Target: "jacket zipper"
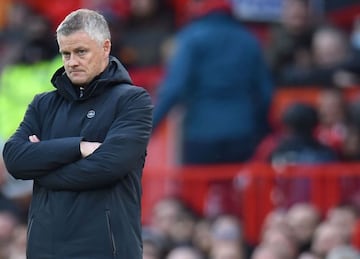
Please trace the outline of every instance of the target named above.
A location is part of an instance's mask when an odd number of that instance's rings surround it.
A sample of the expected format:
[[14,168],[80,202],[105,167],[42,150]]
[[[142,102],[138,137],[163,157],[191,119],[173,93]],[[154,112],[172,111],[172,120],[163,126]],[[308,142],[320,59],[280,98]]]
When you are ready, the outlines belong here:
[[80,90],[79,97],[82,98],[84,94],[84,87],[80,87]]
[[113,256],[117,255],[116,254],[116,247],[114,235],[112,231],[110,217],[110,211],[108,210],[104,211],[106,212],[107,228],[108,228],[109,236],[111,244]]

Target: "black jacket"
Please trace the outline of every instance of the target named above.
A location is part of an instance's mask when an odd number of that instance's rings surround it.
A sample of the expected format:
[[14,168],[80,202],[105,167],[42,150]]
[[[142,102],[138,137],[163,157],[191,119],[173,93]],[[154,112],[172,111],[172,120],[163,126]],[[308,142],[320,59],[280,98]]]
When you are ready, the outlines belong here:
[[[81,99],[77,88],[72,86],[62,67],[53,75],[52,82],[57,90],[36,96],[30,105],[21,124],[16,132],[5,145],[3,153],[8,172],[18,179],[34,179],[33,197],[29,214],[27,255],[29,259],[107,259],[111,258],[142,259],[141,222],[141,178],[146,154],[146,150],[152,126],[152,105],[148,93],[142,88],[133,86],[128,74],[118,60],[111,56],[108,68],[88,86]],[[79,147],[80,140],[95,141],[104,143],[91,155],[82,159]],[[27,136],[36,134],[42,141],[38,143],[30,143]]]

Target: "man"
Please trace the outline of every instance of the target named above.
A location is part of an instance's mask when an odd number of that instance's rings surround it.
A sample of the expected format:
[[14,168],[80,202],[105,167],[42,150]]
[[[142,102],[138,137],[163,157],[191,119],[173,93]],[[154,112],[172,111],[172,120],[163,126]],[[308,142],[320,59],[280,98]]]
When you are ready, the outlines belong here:
[[238,163],[246,161],[251,157],[256,146],[269,130],[268,117],[268,111],[272,100],[273,86],[270,75],[264,60],[259,42],[243,25],[232,16],[228,1],[224,0],[190,0],[190,9],[193,17],[183,29],[175,36],[174,47],[169,58],[164,79],[158,90],[154,115],[154,131],[169,114],[173,108],[181,106],[183,113],[181,120],[181,135],[180,140],[181,163],[186,165],[193,164]]
[[57,90],[36,96],[30,105],[21,124],[15,133],[5,145],[3,153],[5,163],[9,172],[17,179],[34,179],[33,198],[29,214],[27,259],[53,258],[100,259],[118,258],[127,259],[142,259],[141,222],[140,208],[141,202],[141,177],[146,155],[146,150],[152,126],[152,105],[148,93],[142,88],[133,86],[128,74],[118,60],[110,55],[111,44],[109,28],[103,16],[91,10],[81,9],[69,14],[57,29],[57,39],[64,66],[56,71],[51,81]]

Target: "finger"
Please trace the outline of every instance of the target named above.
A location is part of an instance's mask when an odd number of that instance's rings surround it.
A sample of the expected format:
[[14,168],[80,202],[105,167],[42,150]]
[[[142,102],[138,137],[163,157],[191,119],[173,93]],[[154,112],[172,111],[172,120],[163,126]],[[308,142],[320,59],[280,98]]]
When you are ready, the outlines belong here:
[[35,142],[40,142],[40,139],[35,135],[33,135]]
[[29,136],[29,138],[30,142],[35,143],[40,142],[39,138],[35,135],[33,135]]

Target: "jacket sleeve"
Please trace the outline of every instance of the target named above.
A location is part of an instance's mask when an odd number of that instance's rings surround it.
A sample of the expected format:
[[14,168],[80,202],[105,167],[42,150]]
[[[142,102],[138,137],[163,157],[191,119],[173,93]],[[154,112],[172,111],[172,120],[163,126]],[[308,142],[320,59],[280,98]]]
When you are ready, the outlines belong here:
[[76,137],[62,138],[50,140],[44,140],[37,143],[33,143],[29,141],[28,137],[33,134],[40,136],[40,122],[38,110],[39,100],[40,96],[37,96],[28,107],[23,120],[17,130],[9,140],[5,144],[3,151],[3,156],[6,167],[8,171],[14,178],[28,180],[47,173],[51,170],[57,168],[81,158],[79,146],[81,139],[80,137]]
[[263,138],[266,135],[270,133],[271,129],[269,118],[269,111],[271,107],[271,103],[273,99],[274,90],[274,86],[273,79],[271,75],[270,70],[267,64],[261,51],[261,47],[262,46],[258,45],[256,58],[254,60],[256,63],[256,69],[254,69],[255,73],[253,75],[255,79],[255,85],[254,90],[256,97],[256,102],[255,100],[256,108],[256,114],[255,118],[257,119],[258,129],[262,130],[262,132],[259,132],[259,139]]
[[167,115],[170,110],[177,104],[182,101],[189,87],[193,85],[192,83],[194,75],[193,74],[195,61],[197,57],[196,47],[192,41],[187,38],[185,34],[181,34],[176,38],[174,55],[172,56],[166,69],[166,73],[164,79],[157,92],[156,105],[154,110],[153,127],[155,131]]
[[48,174],[36,179],[36,183],[49,189],[79,191],[96,189],[111,185],[125,176],[143,168],[148,141],[151,133],[152,125],[152,111],[153,107],[149,95],[143,90],[134,94],[126,101],[126,105],[119,110],[117,117],[114,121],[104,141],[98,149],[92,154],[85,158],[61,167]]

